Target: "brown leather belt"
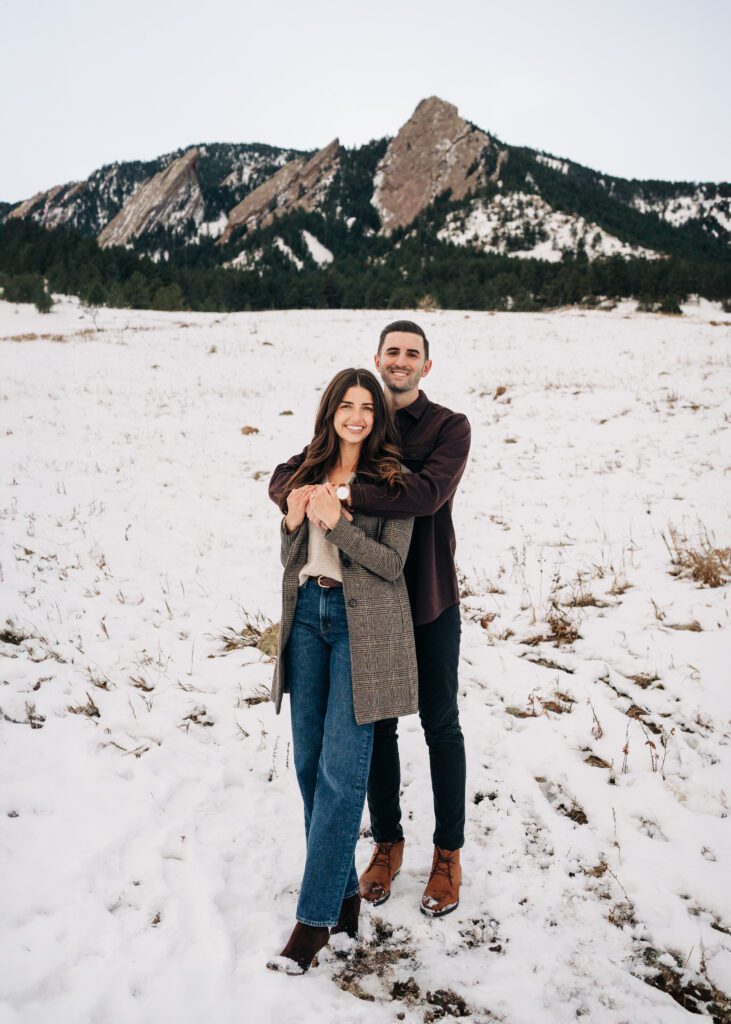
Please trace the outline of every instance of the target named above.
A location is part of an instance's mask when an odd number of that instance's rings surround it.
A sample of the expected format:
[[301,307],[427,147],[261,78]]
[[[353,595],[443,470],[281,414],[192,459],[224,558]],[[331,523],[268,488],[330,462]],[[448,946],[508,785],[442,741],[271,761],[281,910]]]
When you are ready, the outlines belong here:
[[316,577],[312,577],[321,588],[325,589],[338,588],[342,588],[342,582],[322,575]]

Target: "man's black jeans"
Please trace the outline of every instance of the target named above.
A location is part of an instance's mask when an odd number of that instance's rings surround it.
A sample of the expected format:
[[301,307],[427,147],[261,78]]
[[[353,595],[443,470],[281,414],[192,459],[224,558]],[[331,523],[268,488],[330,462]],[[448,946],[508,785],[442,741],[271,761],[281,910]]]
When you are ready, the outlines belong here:
[[[464,741],[458,714],[458,666],[461,628],[459,604],[447,608],[435,621],[414,628],[419,681],[419,713],[429,751],[435,818],[434,844],[446,850],[460,849],[464,843],[466,767]],[[376,842],[395,842],[402,838],[400,799],[400,767],[396,719],[386,719],[375,724],[373,753],[368,783],[368,801],[373,837]]]

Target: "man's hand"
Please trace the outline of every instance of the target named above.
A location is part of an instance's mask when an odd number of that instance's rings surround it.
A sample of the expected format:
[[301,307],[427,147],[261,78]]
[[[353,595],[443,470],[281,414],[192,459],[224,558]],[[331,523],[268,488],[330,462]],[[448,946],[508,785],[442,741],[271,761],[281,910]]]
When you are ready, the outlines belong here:
[[304,521],[312,494],[315,489],[314,485],[305,485],[301,487],[293,489],[287,497],[287,514],[285,518],[285,525],[288,533],[294,532]]
[[307,515],[325,529],[332,529],[337,525],[342,513],[342,505],[336,494],[336,488],[330,482],[315,487],[309,499]]

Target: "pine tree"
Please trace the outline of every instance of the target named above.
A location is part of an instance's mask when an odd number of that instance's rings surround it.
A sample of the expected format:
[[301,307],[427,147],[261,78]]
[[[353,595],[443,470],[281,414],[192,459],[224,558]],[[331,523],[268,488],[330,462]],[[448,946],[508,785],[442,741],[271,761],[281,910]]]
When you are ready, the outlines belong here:
[[40,313],[45,314],[50,313],[53,305],[53,300],[51,296],[47,291],[44,282],[41,280],[36,291],[34,302],[37,309]]

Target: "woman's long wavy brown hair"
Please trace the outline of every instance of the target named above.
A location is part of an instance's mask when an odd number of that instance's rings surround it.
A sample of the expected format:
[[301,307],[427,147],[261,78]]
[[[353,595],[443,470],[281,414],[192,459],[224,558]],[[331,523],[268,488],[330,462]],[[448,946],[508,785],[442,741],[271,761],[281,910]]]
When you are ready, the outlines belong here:
[[362,444],[357,467],[358,478],[365,481],[384,483],[390,491],[397,492],[402,487],[402,472],[396,431],[387,408],[381,387],[373,373],[364,369],[349,368],[338,372],[325,389],[320,402],[315,421],[313,438],[308,447],[304,462],[295,472],[278,496],[281,511],[286,514],[287,497],[293,489],[309,484],[320,483],[337,461],[340,440],[334,429],[334,416],[348,389],[355,386],[365,388],[373,398],[374,414],[373,428]]

